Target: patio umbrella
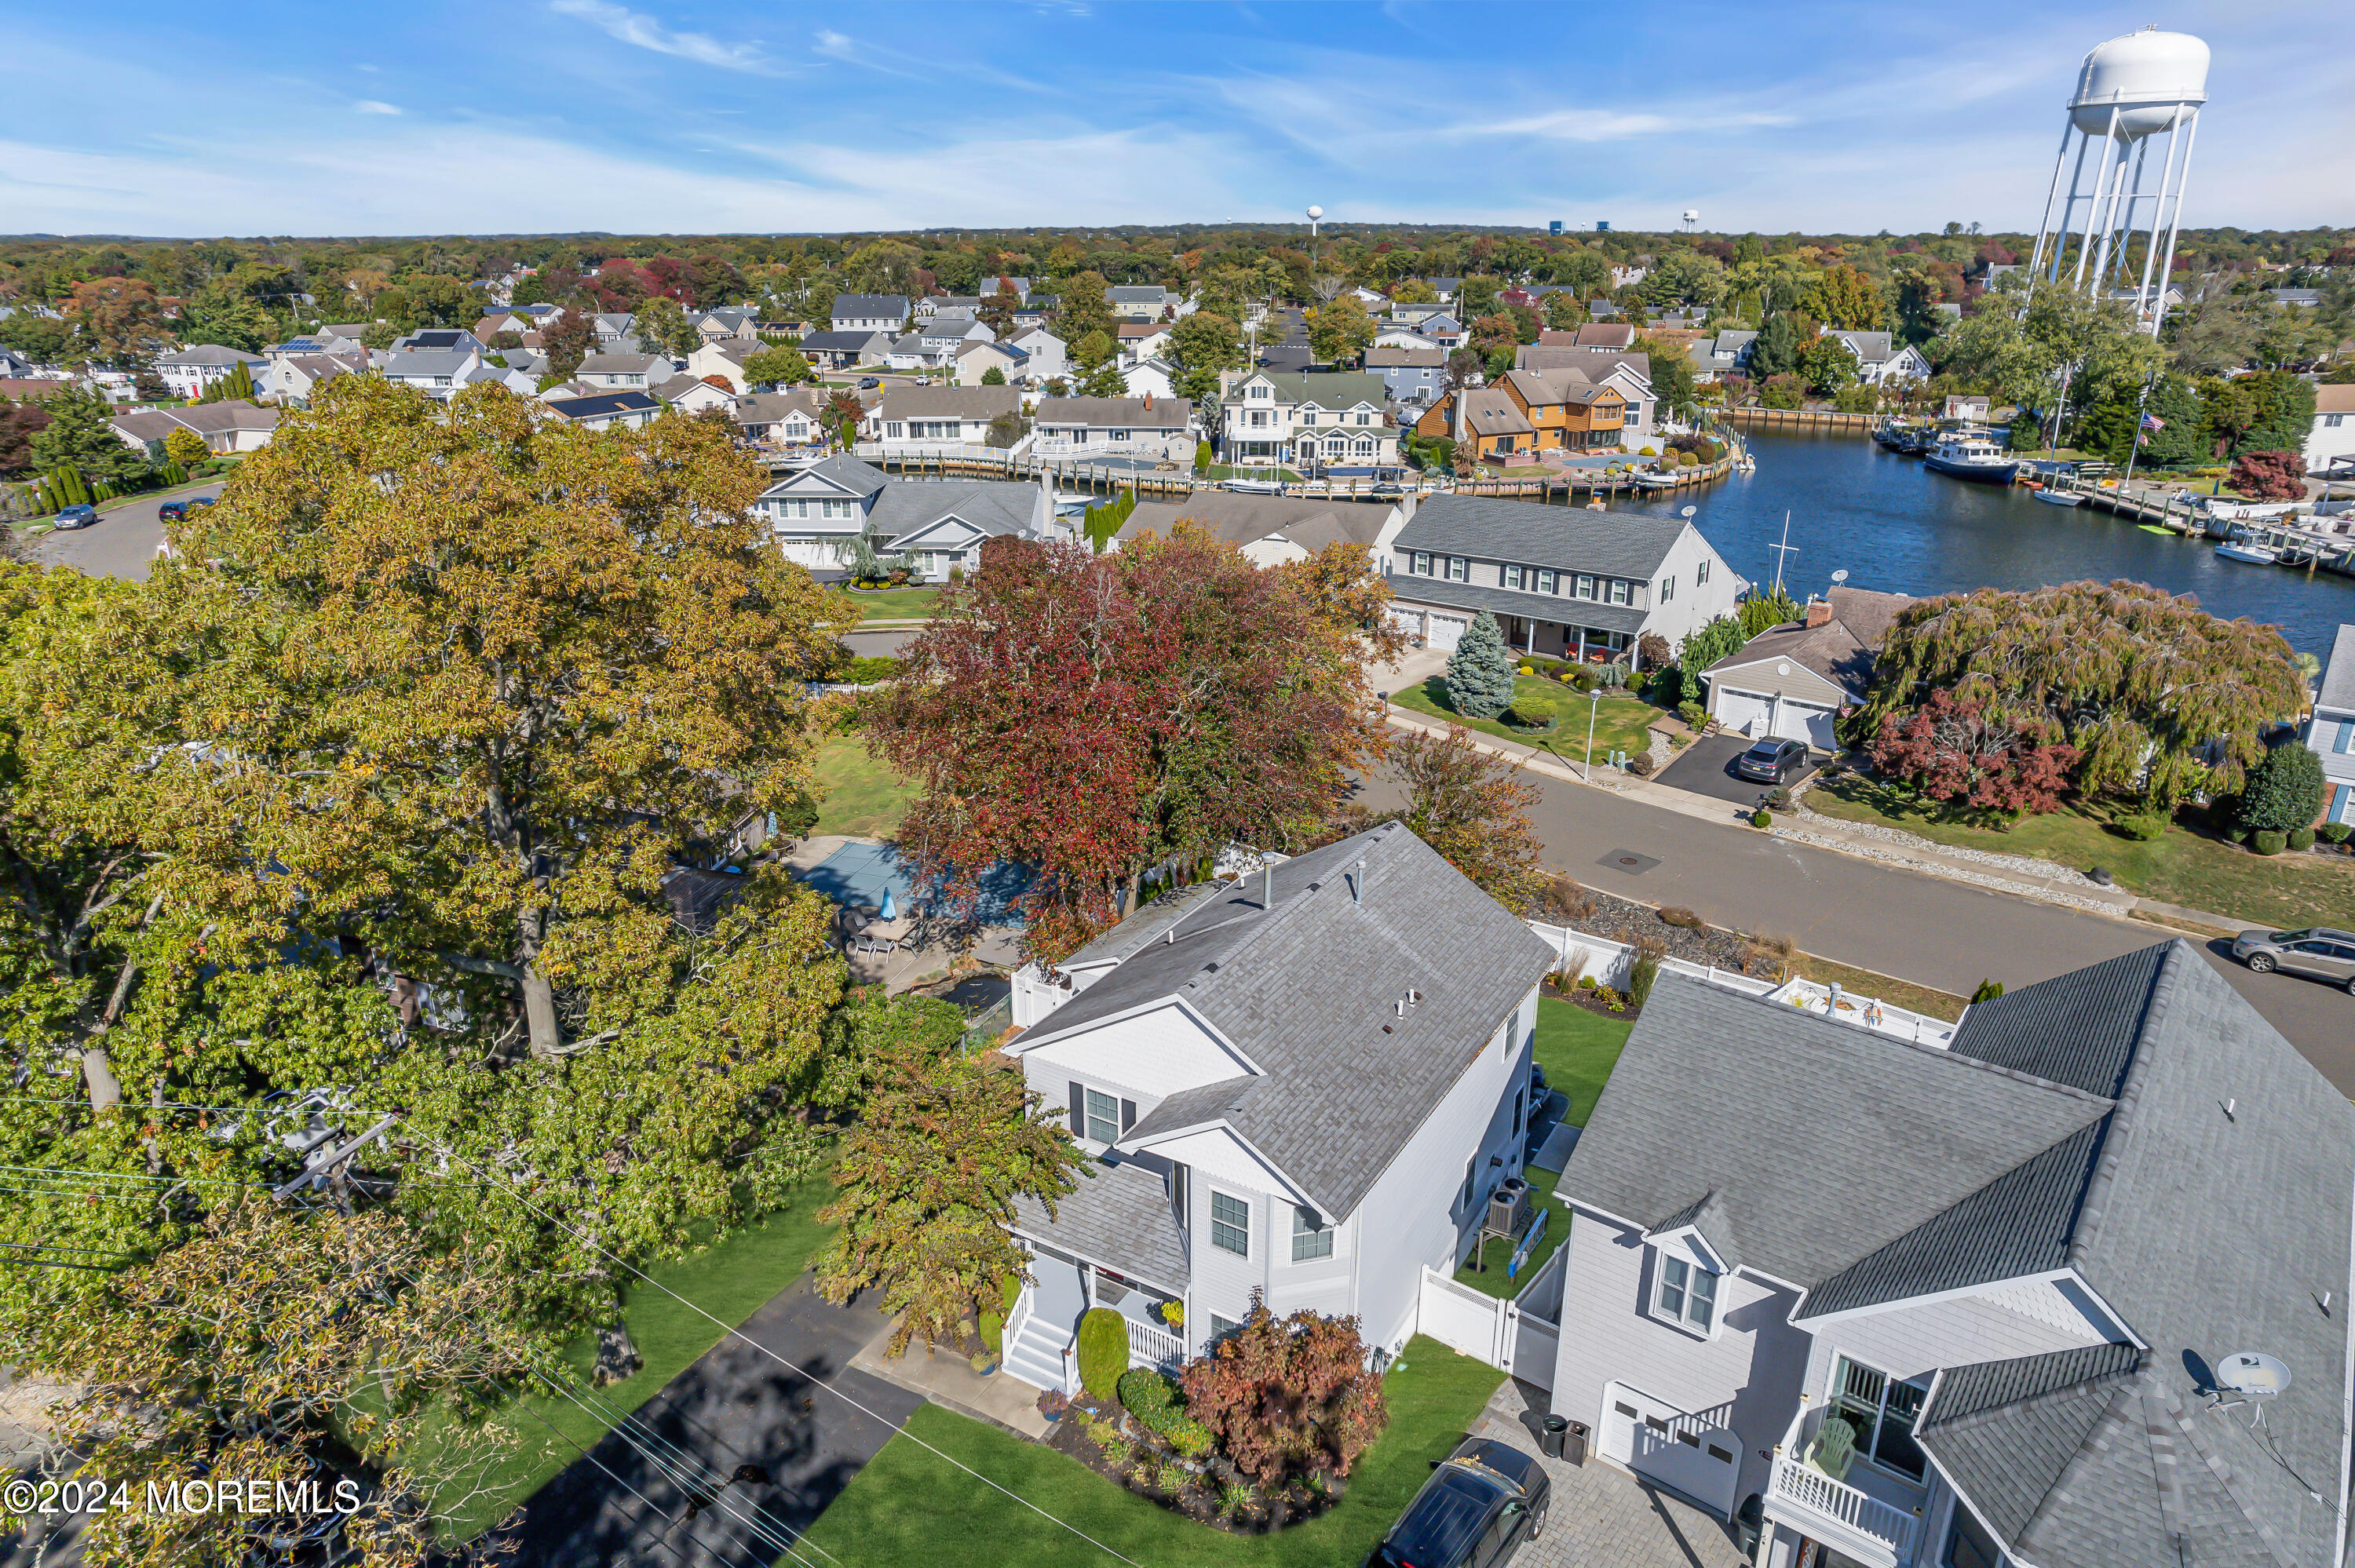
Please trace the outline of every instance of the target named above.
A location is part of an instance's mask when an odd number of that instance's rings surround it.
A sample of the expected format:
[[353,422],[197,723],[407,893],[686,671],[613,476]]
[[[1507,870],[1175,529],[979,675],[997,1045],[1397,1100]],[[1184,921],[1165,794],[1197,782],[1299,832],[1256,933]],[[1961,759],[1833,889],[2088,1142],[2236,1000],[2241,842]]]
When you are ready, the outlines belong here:
[[879,919],[883,921],[890,921],[897,918],[896,906],[892,890],[888,885],[884,891],[879,913]]

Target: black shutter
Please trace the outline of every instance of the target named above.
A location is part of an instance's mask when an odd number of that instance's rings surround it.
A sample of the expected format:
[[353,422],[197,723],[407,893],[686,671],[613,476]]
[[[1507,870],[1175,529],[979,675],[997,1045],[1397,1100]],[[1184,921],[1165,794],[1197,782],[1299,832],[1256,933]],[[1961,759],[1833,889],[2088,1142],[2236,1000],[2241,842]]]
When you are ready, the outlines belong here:
[[1069,1086],[1071,1130],[1074,1136],[1084,1138],[1086,1132],[1085,1117],[1085,1089],[1079,1081],[1070,1081]]
[[1169,1178],[1175,1219],[1181,1233],[1188,1228],[1188,1192],[1189,1171],[1188,1166],[1180,1162],[1172,1162]]
[[1123,1098],[1120,1103],[1121,1130],[1124,1134],[1134,1127],[1136,1119],[1136,1106],[1133,1100]]

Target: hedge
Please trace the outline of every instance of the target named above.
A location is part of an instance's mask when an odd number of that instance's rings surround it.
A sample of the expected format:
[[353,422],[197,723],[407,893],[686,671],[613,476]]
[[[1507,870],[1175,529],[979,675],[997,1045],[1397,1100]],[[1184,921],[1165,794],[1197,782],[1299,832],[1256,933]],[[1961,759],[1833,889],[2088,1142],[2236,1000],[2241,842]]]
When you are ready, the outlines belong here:
[[1077,1361],[1082,1383],[1087,1391],[1100,1400],[1111,1401],[1117,1396],[1119,1380],[1129,1365],[1129,1341],[1124,1318],[1113,1308],[1098,1307],[1086,1311],[1080,1323],[1077,1339]]

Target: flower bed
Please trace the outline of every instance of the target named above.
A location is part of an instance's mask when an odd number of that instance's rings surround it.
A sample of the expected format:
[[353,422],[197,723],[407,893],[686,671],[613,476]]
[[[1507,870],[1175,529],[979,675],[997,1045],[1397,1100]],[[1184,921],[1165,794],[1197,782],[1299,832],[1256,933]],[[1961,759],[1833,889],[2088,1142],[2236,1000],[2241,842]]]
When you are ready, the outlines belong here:
[[1146,1499],[1210,1527],[1242,1535],[1264,1535],[1317,1517],[1334,1506],[1347,1491],[1345,1477],[1295,1479],[1272,1489],[1261,1487],[1215,1453],[1196,1460],[1182,1456],[1171,1443],[1114,1403],[1082,1395],[1072,1402],[1045,1440],[1047,1445]]

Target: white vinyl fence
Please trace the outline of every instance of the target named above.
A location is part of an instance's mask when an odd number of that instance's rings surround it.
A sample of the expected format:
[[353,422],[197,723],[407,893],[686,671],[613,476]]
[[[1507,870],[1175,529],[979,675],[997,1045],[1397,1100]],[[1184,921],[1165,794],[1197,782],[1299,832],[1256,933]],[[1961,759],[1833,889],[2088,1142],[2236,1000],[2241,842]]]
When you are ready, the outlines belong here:
[[[1557,952],[1557,969],[1567,971],[1572,984],[1582,975],[1592,975],[1599,984],[1625,990],[1633,962],[1634,950],[1627,943],[1530,919],[1527,926]],[[1754,996],[1774,991],[1779,982],[1672,958],[1662,958],[1659,967]]]
[[1532,1276],[1515,1300],[1499,1299],[1470,1288],[1427,1266],[1422,1270],[1417,1330],[1535,1386],[1550,1389],[1554,1377],[1559,1339],[1559,1326],[1535,1304],[1549,1301],[1558,1312],[1561,1297],[1560,1277],[1570,1255],[1566,1245]]

